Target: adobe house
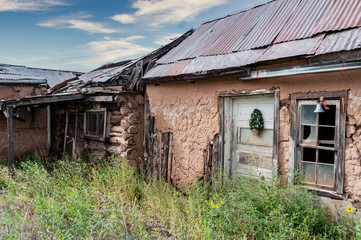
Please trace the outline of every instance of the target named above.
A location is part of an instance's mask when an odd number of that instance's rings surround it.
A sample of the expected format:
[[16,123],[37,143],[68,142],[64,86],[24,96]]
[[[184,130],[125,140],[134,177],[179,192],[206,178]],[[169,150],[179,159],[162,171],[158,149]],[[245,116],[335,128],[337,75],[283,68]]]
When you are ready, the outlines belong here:
[[[108,64],[82,75],[61,82],[52,87],[46,94],[23,98],[6,100],[2,102],[4,112],[24,111],[28,108],[43,108],[48,110],[36,124],[35,128],[42,128],[46,130],[44,139],[47,140],[49,153],[59,155],[64,152],[73,158],[84,157],[106,157],[115,153],[130,160],[132,165],[141,167],[143,154],[143,132],[144,94],[142,86],[139,86],[139,79],[153,66],[155,61],[177,45],[193,31],[189,31],[176,40],[139,59],[131,60]],[[8,148],[9,158],[9,167],[12,167],[17,155],[20,142],[13,135],[13,118],[8,118],[7,129],[9,137],[8,141],[12,143]],[[38,145],[35,141],[29,141],[29,144]],[[8,116],[15,115],[8,112]]]
[[[81,73],[76,72],[55,70],[35,68],[30,68],[23,66],[0,64],[0,101],[5,101],[11,99],[16,99],[31,96],[41,95],[47,91],[48,89],[65,80],[75,77]],[[15,142],[19,143],[15,146],[15,158],[23,158],[37,150],[47,150],[48,145],[47,136],[47,124],[46,120],[47,112],[47,108],[29,107],[30,108],[16,109],[13,111],[14,123],[13,122]],[[6,111],[0,115],[0,158],[7,158],[8,142]],[[5,111],[5,105],[1,105],[1,109]]]
[[[208,178],[217,163],[227,175],[246,174],[261,174],[267,177],[277,174],[291,181],[295,172],[300,172],[307,186],[320,194],[331,198],[353,202],[355,206],[361,206],[361,19],[361,1],[305,0],[276,0],[247,10],[202,24],[194,33],[156,62],[155,66],[143,77],[142,82],[146,85],[145,132],[146,144],[145,163],[150,164],[180,187],[199,177]],[[249,123],[252,112],[256,109],[261,110],[264,127],[259,135],[253,135]],[[322,96],[323,104],[318,102]]]

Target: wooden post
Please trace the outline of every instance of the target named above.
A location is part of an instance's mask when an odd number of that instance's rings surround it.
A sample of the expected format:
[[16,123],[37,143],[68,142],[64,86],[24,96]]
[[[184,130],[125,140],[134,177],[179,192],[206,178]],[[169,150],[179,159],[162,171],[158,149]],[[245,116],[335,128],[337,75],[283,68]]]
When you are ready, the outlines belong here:
[[51,108],[49,104],[47,107],[47,147],[48,153],[50,153],[51,143]]
[[8,107],[7,110],[7,121],[8,139],[8,167],[10,176],[13,176],[14,172],[14,164],[15,160],[14,153],[14,143],[13,124],[13,109],[12,107]]

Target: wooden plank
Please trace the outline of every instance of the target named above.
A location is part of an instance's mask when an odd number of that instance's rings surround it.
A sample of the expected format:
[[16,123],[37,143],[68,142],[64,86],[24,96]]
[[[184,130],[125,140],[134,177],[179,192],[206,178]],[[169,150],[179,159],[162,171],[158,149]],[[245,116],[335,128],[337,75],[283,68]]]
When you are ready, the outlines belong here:
[[278,170],[278,162],[279,142],[279,137],[280,117],[280,93],[279,89],[277,89],[274,94],[274,108],[273,135],[273,143],[272,156],[274,172],[274,177],[277,176]]
[[47,149],[48,153],[50,152],[51,144],[51,107],[49,104],[47,107]]
[[13,109],[12,107],[8,107],[6,110],[7,116],[7,122],[8,140],[8,167],[10,176],[13,176],[14,174],[14,165],[15,161],[14,148],[14,143],[13,124]]
[[347,90],[343,90],[345,91],[337,91],[333,92],[327,91],[316,92],[300,93],[295,93],[291,95],[291,100],[302,100],[307,99],[305,100],[314,99],[318,99],[322,96],[324,96],[327,103],[327,98],[332,98],[347,97]]
[[231,167],[232,153],[231,149],[232,139],[232,121],[231,114],[232,102],[230,98],[225,98],[224,101],[224,152],[224,171],[227,176],[231,177]]
[[346,118],[347,100],[346,102],[347,96],[342,96],[340,100],[340,114],[339,125],[340,129],[338,132],[338,142],[337,163],[336,175],[337,187],[337,193],[339,194],[343,194],[344,173],[344,163],[345,143],[345,134],[346,122]]
[[90,97],[86,100],[90,101],[99,102],[113,102],[113,96],[92,96],[94,97]]
[[218,147],[219,151],[218,152],[218,167],[220,172],[219,173],[220,175],[223,171],[224,165],[224,99],[223,97],[219,97],[218,105],[219,117],[219,130]]
[[296,100],[291,100],[290,111],[290,136],[289,145],[290,143],[289,150],[289,173],[288,171],[289,178],[289,182],[292,183],[294,179],[294,174],[297,169],[298,169],[295,156],[296,150],[295,139],[296,141],[296,132],[295,128],[296,118],[296,104],[297,104]]
[[232,97],[249,96],[258,95],[269,94],[273,94],[277,91],[279,91],[279,89],[269,88],[271,89],[267,89],[249,90],[241,90],[235,91],[235,90],[231,92],[227,91],[221,91],[217,92],[217,95],[221,97]]
[[149,165],[150,151],[149,147],[150,143],[150,117],[149,106],[149,102],[147,99],[144,103],[144,137],[143,141],[144,157],[143,167],[146,172],[150,171],[149,170]]
[[172,146],[173,134],[171,133],[169,133],[169,142],[168,157],[167,164],[168,162],[167,171],[167,182],[170,183],[171,181],[172,165]]

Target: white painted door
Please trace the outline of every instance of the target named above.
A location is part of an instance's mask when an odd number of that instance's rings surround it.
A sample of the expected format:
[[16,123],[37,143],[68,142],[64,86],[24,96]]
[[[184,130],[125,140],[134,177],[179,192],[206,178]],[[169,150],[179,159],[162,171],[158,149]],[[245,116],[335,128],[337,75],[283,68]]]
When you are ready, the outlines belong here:
[[[236,174],[258,176],[261,174],[270,179],[276,166],[272,159],[274,118],[274,95],[258,95],[256,96],[249,96],[226,99],[225,104],[225,169],[232,175]],[[257,107],[262,113],[264,121],[264,128],[259,135],[253,135],[249,125],[249,121],[252,113]]]

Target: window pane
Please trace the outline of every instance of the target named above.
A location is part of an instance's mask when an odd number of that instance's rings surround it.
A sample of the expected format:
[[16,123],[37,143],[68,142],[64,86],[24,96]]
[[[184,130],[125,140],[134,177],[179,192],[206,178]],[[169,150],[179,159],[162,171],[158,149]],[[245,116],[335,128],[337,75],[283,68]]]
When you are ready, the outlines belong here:
[[302,105],[302,108],[301,113],[302,111],[301,122],[303,124],[316,124],[317,117],[317,113],[314,112],[315,108],[316,108],[316,104],[314,105]]
[[318,162],[326,163],[330,164],[334,164],[335,162],[335,153],[334,151],[322,150],[320,148],[319,153]]
[[317,184],[325,185],[333,187],[334,185],[334,180],[335,176],[334,169],[334,165],[328,165],[318,164],[317,169]]
[[304,178],[304,181],[308,183],[315,183],[315,163],[302,162],[301,165]]
[[104,113],[98,113],[97,131],[97,135],[103,135],[104,129]]
[[260,135],[253,135],[252,132],[253,131],[248,128],[240,128],[239,131],[239,143],[246,144],[250,144],[266,146],[272,146],[273,144],[273,130],[271,129],[264,129],[258,134]]
[[302,159],[303,161],[316,162],[316,149],[308,148],[302,148]]
[[87,113],[87,134],[96,135],[96,129],[97,131],[96,126],[97,114],[95,113]]
[[314,126],[307,126],[303,125],[301,128],[301,133],[302,139],[301,143],[304,144],[316,146],[316,127]]
[[328,110],[325,110],[325,112],[319,114],[319,125],[328,125],[335,126],[336,110],[336,106],[334,105],[330,105]]
[[333,127],[319,127],[319,140],[330,140],[334,141],[335,132],[335,128]]

